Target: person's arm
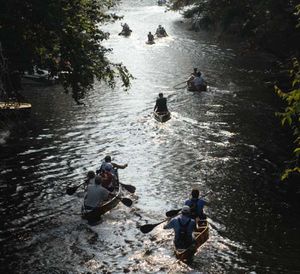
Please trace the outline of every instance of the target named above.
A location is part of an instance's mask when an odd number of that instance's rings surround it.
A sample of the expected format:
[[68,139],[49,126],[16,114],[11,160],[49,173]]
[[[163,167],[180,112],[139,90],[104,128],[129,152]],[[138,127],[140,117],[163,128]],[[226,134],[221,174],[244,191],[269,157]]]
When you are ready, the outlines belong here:
[[156,99],[156,103],[154,107],[154,111],[156,111],[158,104],[157,105],[157,101]]
[[174,219],[171,219],[171,221],[170,219],[166,225],[164,225],[163,229],[172,229],[174,226]]
[[111,163],[114,168],[124,169],[129,165],[127,163],[123,165],[120,165],[115,163]]

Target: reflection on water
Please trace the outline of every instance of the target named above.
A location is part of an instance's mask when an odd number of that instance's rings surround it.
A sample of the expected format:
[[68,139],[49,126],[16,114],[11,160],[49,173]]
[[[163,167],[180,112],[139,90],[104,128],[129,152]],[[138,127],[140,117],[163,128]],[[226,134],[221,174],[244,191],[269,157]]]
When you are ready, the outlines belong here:
[[[297,220],[287,222],[278,209],[287,205],[278,202],[275,194],[271,192],[267,185],[274,180],[278,159],[275,155],[285,155],[285,148],[280,145],[282,137],[273,114],[275,110],[271,91],[263,87],[261,80],[264,76],[263,69],[268,60],[263,56],[249,60],[233,46],[220,44],[206,34],[190,32],[179,14],[167,12],[154,1],[140,1],[130,0],[118,7],[133,31],[131,36],[127,38],[118,36],[120,22],[105,27],[112,33],[107,45],[114,49],[111,59],[123,62],[135,76],[130,92],[112,91],[98,82],[83,106],[78,106],[57,86],[51,87],[25,86],[26,95],[31,99],[33,107],[31,118],[20,123],[0,124],[3,129],[0,134],[1,164],[0,194],[1,212],[1,269],[17,273],[127,273],[281,273],[293,273],[300,269],[294,250],[299,250],[299,238],[297,234]],[[137,227],[147,222],[154,223],[164,219],[166,210],[178,208],[187,197],[192,187],[199,187],[202,194],[212,189],[213,194],[207,197],[211,205],[207,208],[211,231],[211,236],[191,265],[187,266],[175,260],[172,250],[172,232],[163,230],[161,225],[148,234],[142,234]],[[65,196],[66,186],[80,184],[88,170],[97,168],[102,158],[110,153],[116,162],[129,163],[128,168],[119,172],[123,182],[137,186],[136,195],[124,194],[134,200],[134,206],[130,209],[120,205],[104,217],[100,225],[90,228],[79,216],[83,193],[81,188],[72,196]],[[210,85],[209,92],[198,94],[172,88],[186,79],[193,67],[199,67]],[[163,92],[168,100],[173,119],[164,124],[156,123],[151,113],[158,92]],[[159,40],[152,46],[145,45],[146,35],[149,31],[154,32],[158,24],[163,25],[170,36]]]

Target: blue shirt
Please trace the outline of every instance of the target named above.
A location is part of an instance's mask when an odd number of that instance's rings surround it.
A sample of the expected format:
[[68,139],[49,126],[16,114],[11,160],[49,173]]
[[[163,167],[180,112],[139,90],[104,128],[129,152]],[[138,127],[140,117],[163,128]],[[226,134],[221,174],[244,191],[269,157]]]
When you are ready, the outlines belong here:
[[180,226],[179,219],[182,225],[186,225],[189,220],[191,220],[187,228],[187,234],[190,238],[192,241],[193,237],[193,231],[195,230],[196,226],[195,221],[189,217],[184,215],[181,215],[177,217],[172,219],[169,223],[164,226],[164,229],[174,229],[175,233],[175,244],[178,242],[181,225]]
[[196,207],[196,213],[197,217],[198,217],[202,218],[203,214],[203,209],[206,203],[204,200],[200,199],[197,199],[193,198],[188,200],[185,202],[185,205],[188,205],[191,209],[195,203]]

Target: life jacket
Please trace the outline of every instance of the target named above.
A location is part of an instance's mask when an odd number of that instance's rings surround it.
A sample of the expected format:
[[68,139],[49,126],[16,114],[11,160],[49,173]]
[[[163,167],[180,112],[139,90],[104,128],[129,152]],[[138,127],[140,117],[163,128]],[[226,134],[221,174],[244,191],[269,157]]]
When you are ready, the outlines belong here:
[[100,173],[102,184],[103,187],[108,188],[112,186],[112,183],[113,177],[111,173],[112,172],[106,171],[104,171]]
[[190,235],[188,235],[188,227],[191,221],[191,219],[189,219],[189,220],[186,224],[182,224],[182,223],[179,218],[178,221],[180,226],[179,233],[177,241],[177,246],[180,248],[188,248],[186,247],[190,246],[192,240]]

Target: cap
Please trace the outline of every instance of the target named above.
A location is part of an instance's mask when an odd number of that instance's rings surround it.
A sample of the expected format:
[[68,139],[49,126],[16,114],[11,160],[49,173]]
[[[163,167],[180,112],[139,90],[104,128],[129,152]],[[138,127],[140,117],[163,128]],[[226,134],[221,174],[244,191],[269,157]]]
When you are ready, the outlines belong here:
[[183,205],[181,212],[182,214],[186,214],[190,213],[190,207],[186,205],[184,207]]

